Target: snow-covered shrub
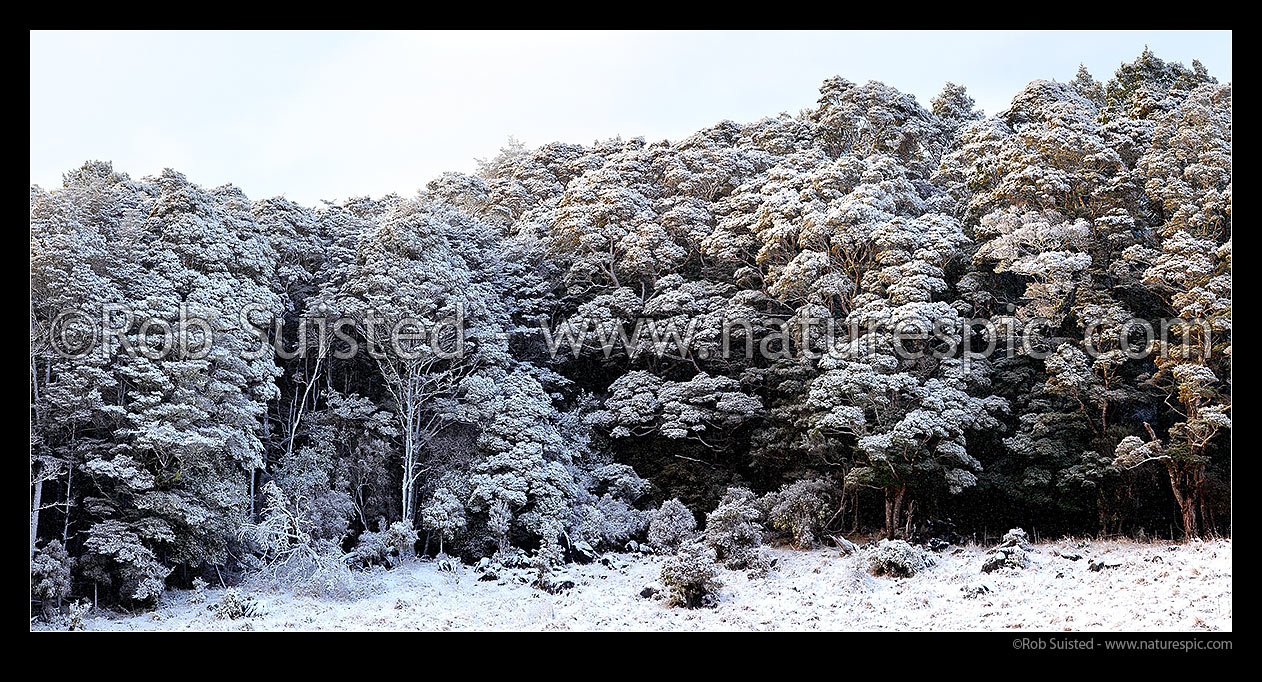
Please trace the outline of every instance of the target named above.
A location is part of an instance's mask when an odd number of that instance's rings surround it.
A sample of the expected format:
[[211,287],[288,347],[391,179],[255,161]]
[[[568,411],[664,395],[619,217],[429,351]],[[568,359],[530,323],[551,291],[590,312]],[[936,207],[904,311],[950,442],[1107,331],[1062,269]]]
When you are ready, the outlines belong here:
[[193,604],[204,604],[207,600],[207,589],[209,585],[204,579],[197,577],[192,581],[192,593],[189,598],[189,602]]
[[524,551],[519,548],[511,547],[503,551],[497,551],[491,559],[492,565],[495,565],[506,568],[524,568],[532,565],[533,559]]
[[359,537],[355,546],[346,557],[347,564],[364,568],[371,566],[386,565],[393,565],[390,546],[386,542],[384,532],[364,531]]
[[596,506],[603,516],[605,521],[604,530],[601,537],[606,547],[615,548],[620,547],[633,538],[642,536],[650,520],[650,513],[635,508],[622,499],[606,494],[601,497]]
[[750,568],[761,570],[766,562],[763,556],[756,550],[761,546],[763,529],[759,521],[764,517],[755,494],[745,488],[729,488],[717,507],[706,516],[705,542],[715,551],[717,557],[727,568],[736,570]]
[[[346,557],[347,563],[364,567],[378,565],[395,566],[396,560],[401,560],[415,555],[415,544],[419,536],[408,521],[396,521],[380,532],[365,531],[361,534],[355,547]],[[384,526],[384,519],[379,525]]]
[[879,576],[887,575],[895,577],[910,577],[923,570],[936,564],[936,560],[929,554],[923,550],[904,541],[882,539],[869,557],[869,569],[872,574]]
[[251,596],[243,596],[237,588],[229,588],[215,607],[214,612],[217,618],[235,620],[241,618],[251,618],[264,615],[264,610],[261,604]]
[[983,563],[982,572],[989,573],[1004,568],[1022,569],[1027,568],[1030,564],[1029,554],[1021,546],[1011,546],[1009,547],[1001,547],[991,550],[990,555]]
[[763,506],[768,512],[768,522],[773,528],[791,535],[795,546],[802,548],[814,546],[821,540],[824,525],[828,520],[831,509],[830,505],[833,489],[826,481],[816,479],[797,481],[763,497]]
[[397,521],[392,523],[383,535],[383,541],[391,551],[401,559],[415,557],[415,546],[418,539],[418,533],[414,530],[410,521]]
[[272,573],[273,581],[269,587],[287,589],[299,594],[322,598],[343,599],[352,597],[355,587],[355,578],[350,568],[345,562],[339,545],[329,540],[319,540],[313,544],[310,551],[294,555],[287,561],[276,566]]
[[262,519],[259,523],[243,525],[237,536],[255,551],[253,569],[247,580],[255,585],[275,589],[287,589],[313,596],[338,598],[347,596],[353,579],[342,558],[339,544],[336,540],[313,535],[317,528],[310,522],[310,507],[303,504],[291,504],[288,497],[275,482],[269,482],[263,488],[265,501]]
[[92,605],[86,600],[82,600],[77,602],[72,602],[69,607],[70,611],[68,626],[68,631],[81,631],[85,629],[84,618],[92,609]]
[[71,583],[71,559],[60,541],[52,540],[38,550],[31,562],[31,586],[32,598],[40,601],[44,617],[49,618],[57,607],[60,601],[69,594]]
[[764,577],[775,567],[777,560],[766,547],[761,546],[746,550],[740,562],[749,577],[754,578]]
[[441,573],[456,573],[457,571],[458,561],[441,554],[436,562],[436,570]]
[[605,494],[600,498],[579,506],[574,512],[569,533],[575,542],[585,541],[594,547],[608,549],[621,547],[629,540],[642,534],[649,518],[649,514],[633,507],[609,494]]
[[1010,529],[1003,537],[1000,546],[1013,547],[1019,547],[1028,551],[1032,547],[1029,542],[1026,532],[1020,528]]
[[661,551],[673,551],[693,536],[696,531],[696,519],[692,512],[676,498],[664,502],[659,509],[654,512],[649,523],[648,542],[655,549]]
[[676,555],[667,560],[663,566],[660,575],[661,583],[667,588],[670,605],[691,608],[714,605],[717,601],[717,592],[722,586],[714,550],[699,542],[689,542],[682,546]]
[[552,575],[555,567],[563,563],[565,559],[565,548],[557,541],[545,540],[536,550],[530,561],[530,566],[535,570],[536,578],[533,584],[540,587],[547,587],[553,583]]
[[1003,537],[1001,544],[989,552],[990,555],[983,564],[982,571],[988,573],[1004,568],[1023,569],[1031,564],[1028,552],[1032,547],[1024,530],[1019,528],[1015,528],[1008,531]]
[[509,550],[508,534],[511,528],[512,512],[508,503],[502,499],[498,499],[489,506],[487,526],[496,543],[497,552],[505,552]]

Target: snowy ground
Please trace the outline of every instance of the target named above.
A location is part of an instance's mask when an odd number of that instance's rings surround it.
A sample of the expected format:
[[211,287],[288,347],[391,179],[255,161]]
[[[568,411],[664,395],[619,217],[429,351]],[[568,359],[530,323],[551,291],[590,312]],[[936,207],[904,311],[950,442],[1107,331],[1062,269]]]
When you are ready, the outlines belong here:
[[[978,547],[949,548],[940,554],[936,566],[910,579],[877,578],[866,573],[862,554],[843,557],[835,550],[773,550],[780,562],[769,578],[749,579],[740,572],[725,572],[721,603],[714,609],[689,610],[667,607],[664,600],[638,596],[644,585],[656,582],[663,558],[611,554],[615,568],[594,564],[567,568],[576,588],[555,596],[519,583],[507,574],[498,582],[479,581],[473,567],[461,566],[455,574],[438,572],[434,562],[411,562],[393,570],[359,574],[361,597],[345,601],[328,601],[281,593],[259,593],[254,596],[265,604],[266,616],[221,621],[208,607],[218,602],[224,590],[209,590],[206,604],[190,604],[190,592],[170,591],[155,611],[138,614],[95,613],[86,619],[86,630],[828,630],[1232,630],[1232,548],[1230,539],[1183,544],[1067,540],[1035,546],[1030,569],[980,573],[987,549]],[[970,599],[962,588],[984,582],[991,592]],[[1089,571],[1089,560],[1121,562],[1119,567]],[[1057,553],[1080,553],[1079,561],[1066,560]]]

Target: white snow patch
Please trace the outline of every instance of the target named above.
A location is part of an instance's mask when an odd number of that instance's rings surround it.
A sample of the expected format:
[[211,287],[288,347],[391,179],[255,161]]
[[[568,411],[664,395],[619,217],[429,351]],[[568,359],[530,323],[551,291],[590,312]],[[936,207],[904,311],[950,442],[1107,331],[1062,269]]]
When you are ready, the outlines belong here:
[[[982,575],[986,547],[950,547],[937,556],[939,564],[909,579],[876,578],[866,573],[866,550],[842,557],[837,550],[771,550],[780,561],[767,578],[750,579],[740,572],[724,571],[721,601],[716,608],[693,610],[665,607],[665,600],[640,598],[641,588],[657,581],[663,557],[619,555],[623,568],[608,568],[598,563],[566,567],[563,572],[577,587],[554,596],[515,581],[518,570],[502,573],[500,581],[481,581],[471,566],[459,566],[456,573],[439,573],[434,562],[411,562],[393,570],[360,574],[361,596],[349,601],[329,601],[282,593],[256,593],[255,598],[266,603],[266,615],[250,619],[220,620],[211,609],[225,591],[208,589],[206,604],[190,604],[191,592],[169,591],[155,611],[132,615],[100,611],[85,619],[86,630],[865,630],[1232,630],[1231,545],[1230,539],[1180,544],[1065,540],[1035,546],[1028,570],[1005,569]],[[1120,567],[1089,571],[1090,560],[1121,561]],[[962,588],[983,582],[990,590],[979,595]],[[1059,553],[1082,555],[1078,562],[1059,557]]]

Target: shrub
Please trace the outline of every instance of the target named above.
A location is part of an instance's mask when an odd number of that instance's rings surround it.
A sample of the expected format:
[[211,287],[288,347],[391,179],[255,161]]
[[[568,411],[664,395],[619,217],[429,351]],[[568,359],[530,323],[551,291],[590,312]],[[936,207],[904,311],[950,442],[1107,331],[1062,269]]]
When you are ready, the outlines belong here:
[[766,547],[759,546],[746,550],[744,554],[739,562],[747,572],[747,575],[751,577],[763,577],[767,575],[776,564],[776,560]]
[[660,550],[673,551],[694,535],[697,526],[696,519],[692,512],[676,498],[664,502],[659,509],[653,512],[649,525],[648,536],[649,544],[655,549]]
[[[363,567],[382,565],[392,567],[396,564],[395,557],[404,558],[415,555],[415,544],[419,536],[408,521],[396,521],[383,531],[379,532],[366,531],[361,534],[355,547],[346,557],[347,563]],[[380,525],[385,525],[383,519]]]
[[413,527],[410,521],[397,521],[392,523],[383,535],[383,540],[390,551],[402,559],[411,557],[415,557],[415,546],[418,540],[418,533]]
[[869,569],[872,574],[879,576],[887,575],[895,577],[910,577],[936,563],[933,557],[921,549],[901,540],[893,540],[883,539],[869,557]]
[[989,573],[1003,568],[1022,569],[1029,567],[1030,561],[1028,553],[1022,548],[1018,546],[998,548],[991,551],[990,555],[983,563],[982,572]]
[[[347,596],[352,578],[349,570],[342,560],[339,541],[311,534],[310,509],[305,503],[293,504],[274,481],[269,481],[263,488],[265,500],[262,520],[258,523],[244,524],[237,536],[256,551],[243,557],[243,564],[252,564],[248,580],[258,586],[289,589],[312,596],[341,598]],[[195,580],[194,604],[205,600],[203,581],[199,590]]]
[[764,555],[757,551],[762,541],[762,527],[759,521],[764,517],[754,493],[745,488],[729,488],[717,507],[706,518],[705,541],[715,552],[717,557],[727,568],[736,570],[748,568],[759,570],[764,562]]
[[283,560],[268,566],[252,575],[250,579],[251,584],[272,589],[285,589],[308,596],[335,599],[344,599],[353,596],[355,585],[354,574],[343,559],[340,546],[329,540],[319,540],[301,552],[295,552]]
[[69,594],[71,585],[71,559],[60,541],[52,540],[37,552],[31,562],[31,580],[32,598],[40,600],[45,619],[50,617],[61,600]]
[[192,583],[192,593],[190,597],[189,602],[193,604],[202,604],[206,602],[207,598],[207,593],[208,583],[200,577],[195,577]]
[[70,603],[70,612],[68,626],[68,631],[82,631],[85,629],[84,618],[92,609],[92,605],[86,600]]
[[608,493],[597,499],[593,498],[579,505],[573,512],[568,532],[575,542],[585,541],[596,549],[614,549],[624,546],[629,540],[642,534],[648,522],[650,514],[636,509],[620,499],[615,498]]
[[1010,530],[1003,536],[1001,544],[989,552],[990,556],[983,564],[982,571],[988,573],[1004,568],[1021,569],[1028,568],[1031,562],[1027,552],[1033,547],[1029,544],[1027,535],[1023,529],[1016,528]]
[[717,578],[719,573],[714,550],[698,542],[690,542],[681,547],[677,554],[666,561],[660,573],[660,580],[667,590],[670,605],[691,608],[706,606],[712,606],[717,603],[717,592],[722,586],[722,582]]
[[390,547],[386,544],[383,533],[368,531],[364,531],[359,537],[356,545],[346,557],[348,563],[355,566],[364,567],[379,565],[388,565],[390,561]]
[[215,607],[214,611],[217,618],[235,620],[241,618],[251,618],[263,615],[264,611],[262,605],[249,596],[243,596],[237,588],[229,588]]
[[495,541],[497,552],[507,552],[510,548],[508,538],[513,518],[511,508],[505,500],[497,499],[490,506],[488,513],[488,519],[487,526]]
[[1032,548],[1028,540],[1028,536],[1024,530],[1020,528],[1010,529],[1003,537],[1000,546],[1011,547],[1018,547],[1024,550],[1028,550]]
[[778,491],[765,495],[763,505],[768,511],[768,522],[773,528],[791,535],[795,546],[802,548],[814,546],[821,540],[825,524],[828,520],[833,489],[826,481],[816,479],[798,481],[784,486]]

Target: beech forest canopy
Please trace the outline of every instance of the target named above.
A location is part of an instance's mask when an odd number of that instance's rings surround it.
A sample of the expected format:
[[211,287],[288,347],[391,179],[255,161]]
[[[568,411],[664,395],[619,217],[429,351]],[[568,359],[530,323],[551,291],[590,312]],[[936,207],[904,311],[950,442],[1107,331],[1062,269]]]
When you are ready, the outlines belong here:
[[[560,563],[579,546],[601,550],[649,540],[669,545],[670,529],[763,515],[766,534],[800,546],[843,535],[996,537],[1015,525],[1040,533],[1196,537],[1231,532],[1231,90],[1197,64],[1168,63],[1147,51],[1102,82],[1082,69],[1069,80],[1034,80],[999,114],[983,118],[964,87],[949,83],[927,106],[883,83],[828,79],[814,108],[747,123],[724,121],[677,142],[616,139],[528,148],[512,142],[472,174],[446,173],[416,193],[302,206],[283,198],[252,200],[237,186],[201,187],[173,169],[137,180],[105,161],[88,161],[52,189],[30,187],[31,390],[31,556],[33,598],[56,601],[76,594],[126,606],[151,604],[164,589],[232,577],[290,561],[372,564],[396,549],[478,558],[524,550]],[[639,321],[645,332],[609,354],[595,345],[557,350],[550,329],[630,330]],[[405,353],[382,337],[394,321],[457,319]],[[978,318],[1003,331],[1040,329],[1032,348],[984,348]],[[194,338],[214,338],[205,354],[138,352]],[[653,333],[693,331],[686,343],[654,353]],[[88,329],[90,350],[67,353],[66,340]],[[378,346],[376,353],[336,353],[350,341]],[[825,338],[804,319],[834,323],[840,333]],[[899,330],[910,323],[936,332],[910,341]],[[336,331],[305,323],[330,317],[350,321]],[[1131,335],[1141,321],[1159,333]]]

